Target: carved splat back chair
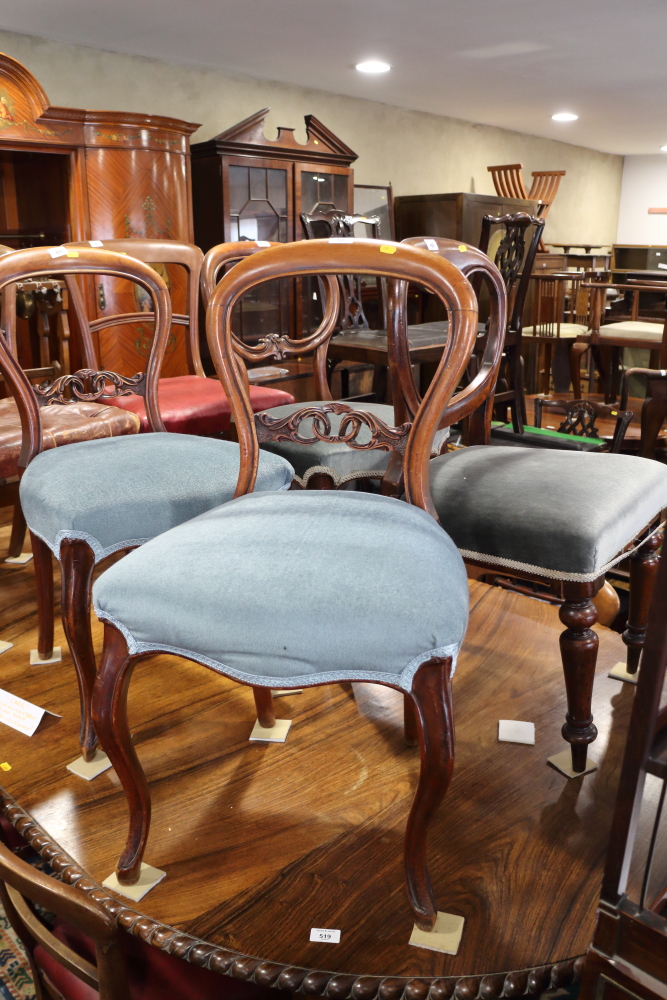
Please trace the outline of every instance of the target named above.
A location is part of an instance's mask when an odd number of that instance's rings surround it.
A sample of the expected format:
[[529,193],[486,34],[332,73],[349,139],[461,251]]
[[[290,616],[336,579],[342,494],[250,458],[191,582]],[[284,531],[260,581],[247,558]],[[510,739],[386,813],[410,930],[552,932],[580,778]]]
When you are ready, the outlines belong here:
[[[0,902],[11,925],[26,951],[33,978],[35,1000],[138,1000],[232,1000],[287,1000],[290,994],[228,978],[222,979],[218,973],[185,961],[151,945],[119,927],[114,916],[80,887],[56,880],[23,860],[0,841]],[[47,923],[34,903],[55,917],[55,921]]]
[[[537,396],[534,402],[534,426],[537,432],[543,432],[546,447],[550,446],[549,442],[554,442],[553,447],[563,448],[563,435],[573,440],[572,450],[620,453],[627,429],[633,417],[633,412],[613,404],[603,404],[587,400],[560,400],[544,399]],[[615,427],[611,441],[601,438],[595,422],[599,419],[615,419]],[[565,416],[557,429],[542,428],[542,418],[545,412]]]
[[[100,240],[103,249],[127,254],[149,264],[179,264],[187,274],[187,313],[172,315],[172,323],[186,329],[186,348],[189,375],[160,379],[158,390],[161,414],[166,430],[194,435],[215,436],[229,429],[231,411],[223,389],[218,379],[206,379],[201,359],[198,326],[200,283],[203,255],[199,247],[178,241],[153,239]],[[150,322],[155,318],[151,312],[126,313],[89,319],[81,290],[74,279],[69,279],[70,294],[84,340],[96,358],[92,333],[134,322]],[[135,393],[114,398],[113,404],[138,415],[143,433],[151,430],[143,398]],[[254,388],[254,401],[258,409],[292,401],[293,397],[279,390],[260,386]],[[72,248],[90,247],[90,242],[66,244]],[[100,368],[96,359],[94,369]]]
[[[207,332],[211,354],[233,408],[243,458],[234,501],[151,542],[107,570],[94,585],[95,609],[105,624],[105,643],[94,695],[94,718],[100,737],[125,790],[130,810],[130,836],[117,868],[121,885],[136,883],[150,824],[150,792],[127,728],[127,697],[131,672],[140,658],[155,649],[169,650],[251,686],[291,688],[355,680],[382,683],[410,695],[415,707],[422,754],[422,771],[406,831],[405,864],[409,900],[418,925],[431,930],[437,910],[426,867],[425,844],[428,824],[447,788],[454,760],[450,678],[467,623],[468,597],[464,565],[449,538],[433,518],[428,485],[429,456],[440,418],[468,363],[477,334],[477,303],[470,283],[451,262],[413,247],[389,243],[392,253],[380,252],[380,242],[356,239],[350,245],[308,240],[272,248],[240,262],[219,282],[208,309]],[[251,408],[236,359],[230,321],[235,303],[248,289],[264,280],[336,274],[371,274],[389,280],[390,302],[402,302],[400,282],[420,283],[444,302],[450,315],[450,334],[439,369],[410,428],[392,428],[350,407],[341,434],[353,440],[362,425],[372,429],[373,439],[362,447],[405,447],[406,486],[411,504],[373,493],[296,491],[249,496],[261,452]],[[395,310],[389,307],[389,334],[394,337]],[[247,555],[261,550],[261,563]]]
[[[505,197],[534,200],[538,201],[538,216],[545,220],[554,201],[562,178],[567,172],[563,170],[532,171],[533,180],[529,193],[526,192],[522,176],[523,163],[491,166],[486,168],[491,173],[497,194],[501,197]],[[546,249],[540,235],[539,250],[544,253]]]
[[[336,489],[371,480],[383,480],[390,462],[390,453],[373,450],[355,450],[350,448],[345,440],[321,440],[316,434],[318,418],[299,416],[304,406],[291,400],[271,407],[258,406],[253,395],[253,386],[248,386],[248,393],[253,411],[258,413],[260,439],[263,449],[284,456],[296,470],[295,486],[311,489]],[[316,400],[310,405],[316,410],[327,404],[326,419],[334,436],[340,437],[345,410],[338,410],[333,402],[327,368],[327,350],[330,338],[338,325],[341,275],[335,277],[319,278],[325,317],[315,334],[295,340],[274,336],[264,338],[252,346],[233,336],[236,354],[245,364],[312,355]],[[202,272],[202,298],[208,305],[223,266],[258,252],[265,245],[243,241],[238,243],[222,244],[209,250],[205,257]],[[404,421],[394,419],[394,408],[386,404],[342,400],[346,407],[371,412],[389,426],[397,426]],[[267,428],[278,420],[285,434],[270,433]],[[344,281],[354,281],[356,276],[345,276]],[[277,243],[268,246],[281,246]]]
[[663,1000],[667,995],[667,882],[664,851],[665,818],[664,809],[667,775],[667,690],[665,684],[667,669],[667,551],[663,548],[653,601],[640,674],[634,699],[615,806],[593,941],[586,954],[580,992],[581,1000],[610,1000],[614,998],[631,997],[643,1000]]
[[[170,296],[162,278],[146,264],[129,256],[89,247],[78,249],[77,256],[52,258],[48,247],[22,250],[0,258],[0,288],[13,281],[44,274],[78,275],[101,274],[136,282],[152,297],[156,326],[145,373],[130,378],[86,371],[58,378],[48,389],[34,389],[2,339],[0,343],[0,370],[14,397],[22,432],[18,460],[21,505],[32,537],[40,620],[52,615],[53,597],[52,554],[61,565],[63,624],[77,675],[81,700],[81,746],[87,761],[94,755],[96,740],[90,717],[90,699],[96,668],[90,628],[90,591],[94,566],[113,552],[139,546],[155,535],[232,498],[239,468],[239,448],[235,443],[206,437],[165,433],[157,396],[159,374],[171,326]],[[120,394],[129,390],[142,393],[152,433],[110,437],[105,426],[94,440],[88,431],[89,417],[78,418],[76,413],[96,400],[108,401],[110,391]],[[288,463],[274,455],[262,454],[257,489],[289,489],[293,472]],[[47,431],[58,412],[64,421],[72,413],[66,448],[54,447],[58,439]],[[117,420],[138,430],[138,416],[118,409]]]

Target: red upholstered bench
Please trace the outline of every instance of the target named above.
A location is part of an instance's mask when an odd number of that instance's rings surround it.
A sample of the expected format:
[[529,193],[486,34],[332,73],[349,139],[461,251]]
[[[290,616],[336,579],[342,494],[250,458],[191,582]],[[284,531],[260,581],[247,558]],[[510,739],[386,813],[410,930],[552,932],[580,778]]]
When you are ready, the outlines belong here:
[[[228,429],[230,425],[231,408],[218,378],[203,378],[194,374],[163,379],[159,383],[159,402],[161,415],[168,431],[199,436],[212,436]],[[295,402],[294,397],[290,394],[277,389],[251,385],[249,391],[253,412],[258,412],[269,408]],[[143,396],[131,395],[111,398],[108,403],[137,414],[141,423],[140,432],[148,432],[149,428]]]

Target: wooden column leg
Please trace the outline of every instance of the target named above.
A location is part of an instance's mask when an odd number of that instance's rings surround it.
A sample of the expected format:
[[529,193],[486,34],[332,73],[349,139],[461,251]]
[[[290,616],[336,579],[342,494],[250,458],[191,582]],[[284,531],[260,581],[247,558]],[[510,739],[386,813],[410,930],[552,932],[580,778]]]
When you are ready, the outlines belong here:
[[655,533],[630,557],[630,585],[627,627],[622,636],[623,641],[627,648],[627,672],[633,675],[637,672],[645,640],[650,607],[659,560],[658,550],[663,540],[661,533]]
[[60,556],[62,587],[62,620],[68,644],[75,668],[79,690],[80,704],[80,744],[84,760],[91,761],[94,756],[97,740],[92,722],[91,707],[93,690],[96,676],[96,665],[90,619],[92,581],[95,559],[94,551],[85,541],[74,539],[65,539],[61,542]]
[[8,556],[15,558],[21,555],[25,538],[27,527],[20,504],[17,498],[13,511],[13,515],[12,528],[8,552]]
[[563,738],[572,745],[572,769],[576,772],[583,772],[586,766],[587,746],[597,738],[597,729],[593,723],[592,708],[592,695],[599,640],[591,626],[596,623],[597,611],[591,600],[598,588],[598,582],[586,583],[565,582],[563,587],[564,602],[559,611],[559,618],[566,628],[560,636],[560,645],[567,695],[568,709],[562,731]]
[[419,732],[417,719],[412,699],[408,694],[404,694],[404,737],[406,745],[413,747],[419,745]]
[[583,343],[572,343],[570,350],[569,365],[574,399],[581,399],[581,357],[588,349],[588,345]]
[[421,665],[414,676],[411,694],[416,716],[420,743],[421,765],[419,780],[408,819],[405,838],[404,859],[408,898],[417,924],[422,930],[432,930],[437,916],[437,907],[427,868],[426,847],[428,828],[448,789],[454,762],[454,734],[451,689],[451,659],[434,658]]
[[261,727],[266,729],[270,729],[274,727],[276,721],[274,709],[272,692],[270,688],[253,687],[253,691],[258,720]]
[[41,658],[46,659],[50,658],[53,652],[54,626],[53,569],[53,558],[51,550],[41,538],[30,532],[36,581],[38,614],[38,651]]
[[102,745],[112,763],[127,798],[129,813],[129,829],[126,844],[115,871],[121,885],[134,885],[138,880],[150,826],[151,812],[151,801],[148,783],[131,740],[127,711],[127,695],[132,672],[140,657],[131,657],[125,639],[121,632],[109,623],[105,623],[104,645],[93,696],[92,712],[94,725]]

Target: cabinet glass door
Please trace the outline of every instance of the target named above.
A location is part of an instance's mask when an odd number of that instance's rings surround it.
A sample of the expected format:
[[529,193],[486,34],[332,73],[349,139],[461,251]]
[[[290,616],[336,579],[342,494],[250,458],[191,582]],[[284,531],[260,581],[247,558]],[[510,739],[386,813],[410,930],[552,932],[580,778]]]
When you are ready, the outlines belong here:
[[[278,162],[230,158],[226,165],[226,235],[229,241],[258,241],[287,242],[291,239],[292,168]],[[289,333],[291,306],[290,281],[285,279],[265,283],[248,292],[235,307],[233,322],[234,333],[246,342],[254,343],[270,334],[284,335]]]

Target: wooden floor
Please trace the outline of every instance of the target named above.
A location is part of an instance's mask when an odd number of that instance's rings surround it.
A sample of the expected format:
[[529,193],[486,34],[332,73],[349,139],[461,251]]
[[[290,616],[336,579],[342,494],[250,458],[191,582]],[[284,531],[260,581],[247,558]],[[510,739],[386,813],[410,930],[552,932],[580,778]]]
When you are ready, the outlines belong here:
[[[446,977],[434,995],[447,1000],[461,976],[460,997],[477,997],[482,976],[487,976],[480,996],[517,995],[569,982],[574,962],[590,941],[625,732],[634,689],[605,677],[624,652],[620,636],[602,627],[593,713],[601,734],[591,750],[601,765],[595,774],[569,781],[547,765],[545,759],[563,748],[564,688],[559,658],[557,609],[471,580],[472,616],[454,684],[458,756],[451,788],[433,828],[430,843],[431,872],[440,909],[466,917],[459,955],[448,956],[408,946],[412,923],[403,885],[401,858],[404,824],[418,773],[418,752],[403,745],[401,695],[375,685],[332,685],[277,700],[278,715],[295,720],[285,745],[248,742],[254,719],[252,692],[199,666],[168,656],[155,656],[137,667],[130,693],[132,730],[153,795],[153,824],[145,859],[168,874],[138,905],[104,891],[94,893],[132,931],[193,961],[245,978],[296,989],[306,979],[307,992],[347,998],[354,984],[356,1000],[374,997],[390,1000],[402,996],[407,979],[419,978],[405,996],[425,998],[431,978]],[[0,756],[12,769],[1,773],[5,812],[16,802],[43,828],[28,830],[33,842],[64,869],[60,848],[76,865],[64,874],[91,892],[112,872],[126,833],[126,806],[112,770],[87,783],[64,769],[77,754],[78,711],[70,657],[55,666],[28,667],[28,651],[37,644],[32,564],[16,569],[0,563],[0,637],[16,644],[0,658],[0,686],[63,716],[44,723],[31,739],[0,724]],[[499,718],[534,721],[536,746],[497,743]],[[311,927],[341,929],[338,945],[308,942]]]

